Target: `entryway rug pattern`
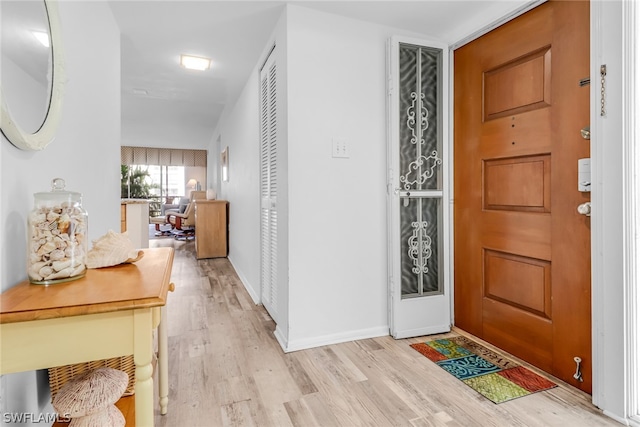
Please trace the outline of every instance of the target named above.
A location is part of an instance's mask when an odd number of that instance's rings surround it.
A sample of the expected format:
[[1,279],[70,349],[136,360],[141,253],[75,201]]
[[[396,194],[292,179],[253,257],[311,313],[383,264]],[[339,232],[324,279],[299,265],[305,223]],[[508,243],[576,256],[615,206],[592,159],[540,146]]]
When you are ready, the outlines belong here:
[[411,344],[411,347],[491,401],[497,404],[534,393],[556,387],[557,385],[526,368],[463,336],[455,336],[450,338],[433,340],[422,343]]

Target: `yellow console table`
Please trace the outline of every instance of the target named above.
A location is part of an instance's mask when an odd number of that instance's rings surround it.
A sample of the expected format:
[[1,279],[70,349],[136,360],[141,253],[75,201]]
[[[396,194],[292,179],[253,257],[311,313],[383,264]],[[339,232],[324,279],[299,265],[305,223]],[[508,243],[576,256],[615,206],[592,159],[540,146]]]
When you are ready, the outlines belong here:
[[168,381],[166,329],[164,318],[164,307],[169,289],[174,252],[172,248],[144,249],[144,258],[133,264],[124,264],[112,267],[88,270],[86,276],[78,280],[49,286],[33,285],[27,281],[16,285],[0,295],[0,374],[42,369],[133,354],[135,366],[135,425],[140,427],[154,424],[152,362],[154,328],[159,327],[158,344],[159,385],[161,413],[166,413],[168,398]]

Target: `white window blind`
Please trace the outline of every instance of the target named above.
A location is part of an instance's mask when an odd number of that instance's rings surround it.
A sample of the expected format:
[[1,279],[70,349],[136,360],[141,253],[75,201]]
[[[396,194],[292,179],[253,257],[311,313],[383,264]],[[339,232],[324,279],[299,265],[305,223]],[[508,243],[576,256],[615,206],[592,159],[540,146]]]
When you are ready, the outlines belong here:
[[178,166],[198,166],[207,167],[207,150],[183,149],[176,149],[145,147],[121,146],[121,164],[128,165],[134,164],[143,165]]

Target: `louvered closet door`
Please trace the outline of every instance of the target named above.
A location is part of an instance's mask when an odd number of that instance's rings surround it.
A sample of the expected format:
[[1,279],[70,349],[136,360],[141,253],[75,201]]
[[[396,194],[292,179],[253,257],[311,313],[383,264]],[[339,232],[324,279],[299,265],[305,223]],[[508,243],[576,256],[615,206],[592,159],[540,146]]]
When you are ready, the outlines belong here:
[[260,113],[261,128],[260,135],[260,180],[261,202],[261,301],[273,319],[277,323],[278,319],[277,306],[278,298],[277,261],[277,133],[276,98],[276,65],[273,50],[260,72]]

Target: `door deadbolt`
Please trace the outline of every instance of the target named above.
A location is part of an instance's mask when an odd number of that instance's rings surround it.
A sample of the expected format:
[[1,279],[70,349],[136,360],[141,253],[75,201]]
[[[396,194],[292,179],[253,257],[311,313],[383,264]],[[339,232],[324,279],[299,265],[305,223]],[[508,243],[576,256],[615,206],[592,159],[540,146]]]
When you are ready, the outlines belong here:
[[586,140],[590,140],[590,126],[584,126],[580,131],[582,138]]

